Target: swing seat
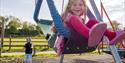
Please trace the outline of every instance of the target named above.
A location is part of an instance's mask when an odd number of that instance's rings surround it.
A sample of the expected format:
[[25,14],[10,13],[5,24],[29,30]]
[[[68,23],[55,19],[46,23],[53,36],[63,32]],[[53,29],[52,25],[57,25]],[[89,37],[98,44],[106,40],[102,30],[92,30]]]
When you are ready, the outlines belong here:
[[[52,20],[39,19],[41,20],[37,23],[38,25],[41,29],[45,37],[47,37],[48,42],[48,46],[52,48],[54,48],[54,44],[56,40],[57,34],[52,33],[50,28],[52,27]],[[48,38],[47,35],[50,34],[50,36]]]
[[98,24],[97,24],[93,26],[90,32],[90,37],[88,37],[92,39],[90,39],[86,38],[79,33],[75,30],[72,28],[70,28],[70,32],[71,32],[70,36],[66,42],[65,44],[64,42],[64,54],[73,53],[78,53],[91,52],[95,50],[96,50],[97,47],[101,40],[106,29],[106,24],[102,23]]
[[37,23],[39,27],[40,27],[42,31],[45,36],[48,34],[52,34],[51,29],[50,29],[52,26],[52,20],[51,20],[39,19],[41,20]]
[[[64,45],[64,51],[61,53],[66,54],[73,54],[80,53],[91,52],[96,50],[96,47],[88,47],[88,39],[82,36],[81,34],[77,33],[77,31],[73,30],[71,30],[71,33],[69,38],[65,40]],[[40,26],[41,30],[42,30],[44,35],[46,36],[47,34],[52,34],[50,37],[49,36],[48,43],[49,47],[54,48],[55,50],[56,52],[56,50],[54,47],[55,42],[57,37],[57,34],[53,33],[53,34],[52,33],[50,29],[52,26],[52,21],[50,20],[40,19],[39,23],[38,21],[38,26]],[[74,38],[75,36],[75,40]]]
[[[64,43],[64,52],[63,50],[62,54],[76,54],[79,53],[77,54],[82,53],[91,52],[96,50],[96,47],[88,47],[88,39],[83,36],[76,31],[74,30],[70,30],[71,32],[70,36]],[[74,38],[75,38],[75,39],[74,40]]]

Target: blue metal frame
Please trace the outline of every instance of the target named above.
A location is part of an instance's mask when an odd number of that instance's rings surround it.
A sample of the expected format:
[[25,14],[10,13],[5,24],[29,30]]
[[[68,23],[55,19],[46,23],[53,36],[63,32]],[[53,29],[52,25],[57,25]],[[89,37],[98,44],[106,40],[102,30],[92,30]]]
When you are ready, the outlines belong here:
[[36,2],[35,9],[33,17],[33,18],[37,23],[39,21],[38,16],[39,16],[39,12],[41,7],[41,5],[43,1],[44,0],[37,0]]

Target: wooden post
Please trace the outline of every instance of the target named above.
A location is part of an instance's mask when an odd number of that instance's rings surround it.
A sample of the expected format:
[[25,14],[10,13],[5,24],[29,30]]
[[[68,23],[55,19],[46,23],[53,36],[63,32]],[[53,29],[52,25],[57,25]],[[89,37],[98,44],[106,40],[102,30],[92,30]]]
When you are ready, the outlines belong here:
[[8,52],[11,48],[11,43],[12,43],[11,39],[11,35],[10,34],[9,43],[9,47]]
[[1,41],[0,46],[1,44],[0,51],[0,59],[1,57],[2,50],[4,38],[4,18],[2,21],[2,28],[1,37]]
[[33,49],[33,55],[34,57],[36,53],[36,49],[34,44]]
[[[2,49],[1,40],[0,42],[0,58],[1,58],[1,54],[2,52],[1,47]],[[1,59],[0,60],[1,62]]]

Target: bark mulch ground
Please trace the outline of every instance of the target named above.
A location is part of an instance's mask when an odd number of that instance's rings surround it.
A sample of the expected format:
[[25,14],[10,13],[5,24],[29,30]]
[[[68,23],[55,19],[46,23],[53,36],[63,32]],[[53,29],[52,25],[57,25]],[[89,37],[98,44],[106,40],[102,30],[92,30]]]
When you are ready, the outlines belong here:
[[[86,55],[88,56],[84,55],[86,56],[82,55],[66,55],[64,58],[64,62],[62,63],[115,63],[111,55],[105,54],[101,54],[103,55]],[[32,59],[33,62],[31,63],[59,63],[59,61],[60,57],[54,57],[50,58],[46,57],[33,57],[33,61]],[[5,59],[0,62],[2,63],[24,63],[24,60],[23,59],[19,59],[7,60]]]

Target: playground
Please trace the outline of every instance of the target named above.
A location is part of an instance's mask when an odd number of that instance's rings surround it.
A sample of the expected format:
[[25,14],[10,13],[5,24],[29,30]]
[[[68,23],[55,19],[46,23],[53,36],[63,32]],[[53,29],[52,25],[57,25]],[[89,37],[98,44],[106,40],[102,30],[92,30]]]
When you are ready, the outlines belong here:
[[[96,4],[96,1],[92,0],[88,0],[89,4],[89,6],[87,6],[85,2],[82,0],[78,0],[76,4],[80,3],[83,4],[79,7],[77,7],[72,9],[72,5],[70,10],[65,13],[71,12],[70,13],[65,15],[65,14],[61,16],[57,9],[56,5],[54,0],[47,0],[45,1],[48,7],[52,20],[42,18],[41,15],[44,16],[41,8],[43,8],[42,6],[43,0],[35,0],[34,3],[35,8],[34,9],[33,18],[39,28],[35,28],[41,31],[42,31],[40,35],[36,36],[31,36],[29,31],[24,31],[30,34],[22,37],[20,37],[21,35],[17,37],[16,36],[12,37],[5,37],[5,28],[4,21],[7,19],[3,19],[0,16],[1,20],[1,32],[0,51],[0,63],[48,63],[125,63],[125,29],[122,30],[117,26],[120,25],[117,21],[113,22],[112,21],[105,8],[102,1],[100,0],[100,6],[99,10]],[[89,23],[90,21],[92,25],[90,27],[86,25],[88,24],[83,23],[87,17]],[[62,0],[62,5],[61,12],[65,11],[64,10],[63,7],[64,9],[65,0]],[[103,17],[107,18],[108,24],[104,23]],[[114,35],[109,33],[108,32],[106,36],[106,33],[109,28],[110,32],[113,31]],[[75,7],[75,4],[73,0],[68,1],[72,2],[74,7]],[[87,32],[84,33],[83,30],[86,30],[87,27]],[[84,10],[83,12],[82,5],[84,5]],[[95,22],[97,23],[92,23],[93,20],[97,21]],[[79,22],[81,26],[78,26]],[[56,28],[54,30],[54,32],[52,28]],[[84,2],[85,3],[81,3],[80,1]],[[66,23],[62,21],[67,21]],[[77,28],[81,27],[79,30]],[[106,27],[110,26],[110,28]],[[70,3],[67,4],[71,5]],[[82,8],[79,10],[77,9]],[[78,11],[79,13],[75,12]],[[83,17],[84,15],[84,18],[80,18]],[[67,8],[69,8],[68,5]],[[62,18],[65,17],[65,19]],[[93,19],[92,20],[92,21],[89,20]],[[33,32],[30,33],[33,34]],[[85,29],[84,27],[85,24]]]

